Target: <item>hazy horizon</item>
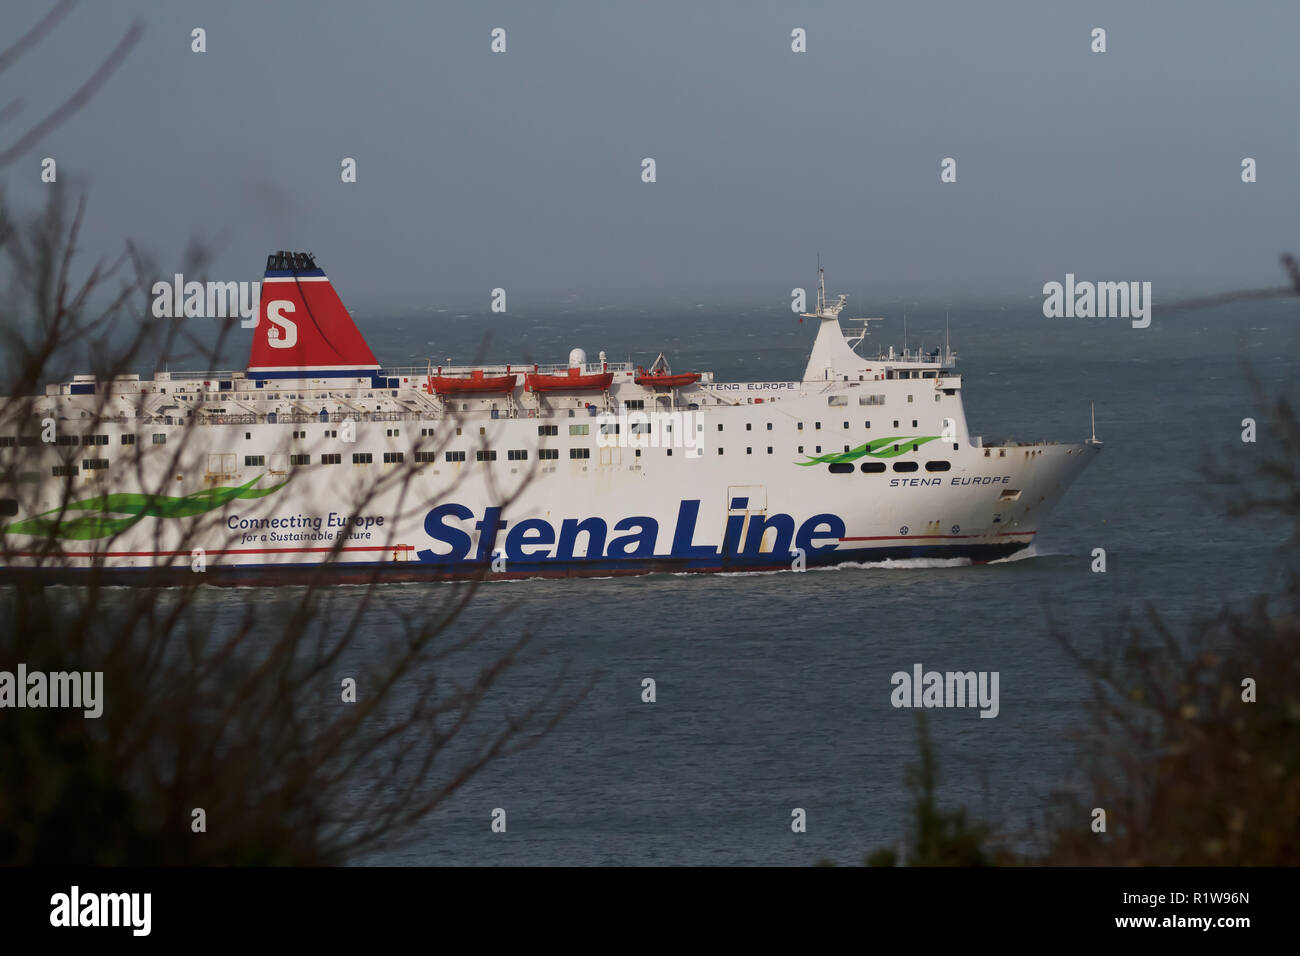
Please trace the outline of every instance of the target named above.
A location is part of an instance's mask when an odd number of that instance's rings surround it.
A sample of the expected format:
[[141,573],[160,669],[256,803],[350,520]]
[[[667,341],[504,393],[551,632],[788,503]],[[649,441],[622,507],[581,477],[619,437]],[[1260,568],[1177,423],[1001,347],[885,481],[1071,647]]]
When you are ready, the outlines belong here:
[[[268,251],[312,249],[349,302],[507,293],[744,290],[812,289],[819,252],[832,289],[852,293],[901,284],[1035,289],[1068,273],[1101,281],[1200,282],[1205,290],[1284,284],[1277,256],[1294,247],[1300,194],[1292,185],[1300,144],[1288,97],[1294,86],[1295,11],[1262,5],[1230,9],[1212,3],[1094,4],[1085,11],[1017,3],[988,7],[830,4],[809,10],[669,3],[649,7],[381,4],[364,20],[346,3],[196,6],[127,2],[79,6],[5,77],[26,108],[8,122],[11,136],[24,131],[86,81],[136,17],[146,24],[142,40],[89,104],[4,170],[2,184],[15,209],[33,211],[52,188],[88,190],[82,264],[133,239],[168,276],[195,235],[214,241],[213,279],[257,279]],[[5,35],[19,37],[48,6],[17,0],[0,13]],[[56,187],[40,182],[40,162],[47,155],[59,163]],[[1258,182],[1242,183],[1239,164],[1247,155],[1258,162]],[[957,182],[940,183],[940,161],[957,159]],[[791,52],[791,29],[806,29],[808,53]],[[1107,30],[1107,53],[1090,52],[1090,32]],[[339,178],[344,156],[357,160],[356,183]],[[655,158],[657,182],[641,182],[642,158]],[[495,27],[506,29],[506,53],[489,51]],[[190,51],[194,27],[206,30],[206,53]]]

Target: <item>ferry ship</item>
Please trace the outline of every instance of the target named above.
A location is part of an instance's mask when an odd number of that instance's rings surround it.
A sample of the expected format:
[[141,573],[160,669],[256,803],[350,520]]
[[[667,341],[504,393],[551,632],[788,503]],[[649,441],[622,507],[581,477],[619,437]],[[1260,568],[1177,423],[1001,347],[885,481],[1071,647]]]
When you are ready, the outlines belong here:
[[846,334],[840,318],[846,296],[829,302],[819,268],[814,343],[801,378],[787,381],[720,382],[708,371],[673,372],[662,357],[648,369],[573,352],[559,365],[385,368],[376,358],[312,255],[279,251],[268,257],[246,370],[124,376],[103,382],[86,375],[48,386],[41,397],[0,399],[0,580],[83,581],[92,572],[113,583],[181,581],[198,571],[207,583],[261,585],[313,580],[323,572],[340,581],[606,576],[653,572],[754,572],[919,558],[1000,560],[1030,547],[1061,496],[1101,447],[1098,441],[987,444],[968,432],[953,351],[863,353],[869,319]]

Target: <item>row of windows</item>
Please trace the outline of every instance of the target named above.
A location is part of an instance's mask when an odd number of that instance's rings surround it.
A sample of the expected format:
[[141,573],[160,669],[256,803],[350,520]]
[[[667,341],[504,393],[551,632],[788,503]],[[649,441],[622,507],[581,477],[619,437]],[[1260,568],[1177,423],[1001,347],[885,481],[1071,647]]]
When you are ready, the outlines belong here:
[[[876,461],[861,463],[858,469],[863,473],[884,473],[887,469],[885,463]],[[909,473],[918,471],[918,463],[914,461],[901,461],[893,463],[893,470],[898,473]],[[951,466],[948,461],[930,461],[925,463],[926,472],[945,472],[950,470]],[[856,467],[851,463],[834,463],[829,465],[829,472],[836,474],[846,474],[854,472]]]
[[[72,435],[60,435],[56,437],[55,444],[61,446],[77,446],[108,445],[108,435],[97,435],[87,434],[82,436]],[[134,438],[134,434],[128,437]]]
[[[79,474],[78,466],[57,465],[52,468],[52,474],[57,477],[75,476]],[[81,466],[86,470],[95,470],[106,469],[110,466],[108,459],[84,459]],[[24,473],[20,480],[28,481],[32,480],[29,475],[39,478],[39,473]]]
[[[85,459],[81,467],[87,470],[105,469],[109,467],[109,459]],[[475,451],[475,461],[492,462],[497,460],[497,451],[489,449],[480,449]],[[293,454],[288,457],[290,466],[305,466],[311,464],[311,454]],[[266,461],[264,455],[249,455],[244,457],[244,467],[265,467]],[[507,461],[527,461],[529,456],[527,449],[512,449],[507,451]],[[382,459],[387,465],[404,463],[405,457],[403,452],[385,452]],[[590,448],[571,448],[568,455],[573,461],[590,459]],[[413,454],[416,463],[431,463],[436,461],[436,452],[418,451]],[[446,451],[445,461],[452,463],[466,462],[468,454],[464,451]],[[538,449],[538,460],[559,460],[559,450],[552,448]],[[893,469],[898,472],[914,472],[919,467],[915,461],[896,462]],[[340,464],[342,459],[339,453],[321,454],[320,463],[324,465]],[[372,453],[353,453],[352,460],[354,464],[371,464],[373,459]],[[926,471],[947,471],[950,465],[943,461],[926,462]],[[883,463],[863,463],[863,472],[878,472],[886,470]],[[77,474],[76,467],[56,466],[54,475]],[[846,473],[853,470],[852,466],[844,467],[838,464],[830,467],[835,473]],[[919,451],[920,443],[912,443],[912,451]],[[766,446],[766,454],[774,454],[773,446]],[[716,452],[720,456],[725,453],[725,448],[719,447]],[[753,447],[746,447],[746,454],[753,455]],[[814,447],[817,454],[822,453],[822,445]],[[798,453],[804,454],[804,446],[798,446]],[[667,455],[672,456],[673,448],[666,448]],[[897,451],[901,448],[897,443],[892,450]],[[636,456],[640,456],[642,450],[636,449]],[[846,444],[844,451],[850,450]]]
[[[900,420],[893,420],[891,427],[895,429],[900,427]],[[823,424],[819,421],[814,423],[815,430],[821,430]],[[919,420],[911,420],[911,427],[915,428],[919,427]],[[872,427],[870,419],[864,422],[864,428],[869,429]],[[844,420],[843,429],[850,429],[850,422]],[[797,424],[797,430],[804,430],[804,424],[802,421]],[[751,430],[752,426],[749,424],[746,425],[747,430]],[[770,431],[772,427],[770,422],[767,427]],[[722,431],[722,425],[718,425],[718,430]]]
[[[82,436],[58,436],[54,443],[62,446],[75,445],[107,445],[108,435],[84,435]],[[0,447],[31,447],[43,444],[38,436],[0,436]],[[569,436],[586,436],[590,434],[590,426],[586,424],[574,424],[569,426]],[[538,425],[538,435],[542,437],[558,437],[558,425]],[[634,434],[652,434],[651,423],[633,423],[630,430]],[[619,424],[603,424],[601,428],[601,434],[620,434]],[[136,435],[132,434],[121,434],[120,439],[121,445],[132,445],[136,443]],[[166,433],[152,433],[152,443],[156,445],[166,444]],[[434,436],[435,429],[423,427],[420,434],[425,437]],[[306,430],[295,430],[292,435],[296,439],[308,437]],[[387,429],[387,437],[400,437],[400,429]],[[246,464],[263,465],[263,461],[251,461],[261,456],[248,456]],[[324,430],[323,437],[337,437],[337,430]],[[819,421],[814,423],[815,430],[821,430],[823,424]],[[900,428],[900,420],[893,420],[892,428]],[[746,423],[746,431],[753,431],[753,423]],[[843,421],[843,429],[850,429],[850,422]],[[804,422],[797,422],[798,430],[804,430]],[[866,429],[871,429],[871,420],[863,423]],[[724,431],[724,425],[720,423],[716,426],[719,432]],[[919,427],[918,420],[912,420],[911,427]],[[773,423],[767,422],[766,430],[773,430]],[[480,435],[486,434],[486,428],[479,427]],[[461,435],[462,429],[457,427],[456,434]],[[667,431],[672,432],[672,425],[667,425]],[[251,438],[251,433],[246,433],[246,439]]]
[[[109,435],[92,435],[88,434],[83,436],[69,435],[60,435],[56,437],[53,443],[58,446],[80,446],[108,445]],[[40,436],[0,436],[0,447],[35,447],[46,443],[41,440]],[[122,434],[119,441],[123,445],[132,445],[136,443],[136,436],[132,434]],[[153,439],[155,444],[165,443],[165,434],[154,434]]]
[[[480,449],[475,452],[475,461],[488,462],[497,461],[497,451],[489,449]],[[507,461],[526,461],[530,457],[527,449],[513,449],[507,451]],[[538,460],[559,460],[559,449],[543,448],[538,450]],[[452,463],[467,461],[467,453],[463,451],[446,451],[445,460]],[[569,458],[574,459],[590,459],[590,448],[571,448]],[[431,462],[435,460],[435,452],[417,452],[414,459],[418,462]]]

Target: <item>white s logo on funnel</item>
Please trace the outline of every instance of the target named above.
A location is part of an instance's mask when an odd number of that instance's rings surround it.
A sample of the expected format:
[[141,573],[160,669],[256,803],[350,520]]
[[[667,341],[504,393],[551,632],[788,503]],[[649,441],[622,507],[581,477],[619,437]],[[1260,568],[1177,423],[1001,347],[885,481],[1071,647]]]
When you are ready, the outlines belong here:
[[296,324],[293,320],[285,318],[283,312],[291,313],[295,311],[295,306],[293,302],[288,300],[274,300],[268,304],[267,311],[269,320],[275,325],[267,330],[267,341],[272,348],[285,349],[294,347],[297,342],[297,329]]

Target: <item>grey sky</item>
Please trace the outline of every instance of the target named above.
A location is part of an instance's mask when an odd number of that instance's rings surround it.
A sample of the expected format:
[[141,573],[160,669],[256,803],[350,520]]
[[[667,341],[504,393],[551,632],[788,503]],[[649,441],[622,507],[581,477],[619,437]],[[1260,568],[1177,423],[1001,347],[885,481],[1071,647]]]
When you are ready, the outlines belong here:
[[[1086,279],[1240,279],[1280,285],[1279,252],[1300,247],[1300,130],[1295,123],[1300,6],[1294,3],[577,3],[373,2],[90,3],[81,7],[36,51],[3,76],[3,100],[26,97],[24,117],[4,127],[9,136],[80,85],[137,15],[147,22],[144,39],[91,105],[2,175],[11,200],[38,201],[40,157],[56,157],[61,178],[83,177],[91,189],[85,250],[109,251],[128,235],[152,251],[165,270],[194,233],[224,236],[216,278],[258,278],[268,250],[313,249],[335,281],[353,290],[401,295],[453,290],[737,286],[777,289],[809,284],[818,251],[835,283],[1004,280],[1034,289],[1071,271]],[[6,0],[0,18],[3,42],[32,25],[48,5]],[[1247,155],[1259,163],[1259,183],[1242,184],[1239,163]],[[508,53],[489,53],[490,29],[507,29]],[[357,158],[358,183],[340,183],[340,160]],[[208,53],[190,53],[190,29],[206,28]],[[1109,52],[1090,53],[1090,30],[1105,27]],[[940,184],[939,163],[957,158],[958,182]],[[809,53],[790,52],[792,28],[807,29]],[[658,183],[640,182],[640,161],[657,161]]]

